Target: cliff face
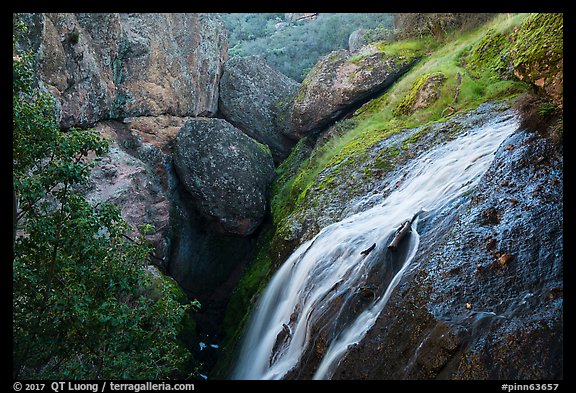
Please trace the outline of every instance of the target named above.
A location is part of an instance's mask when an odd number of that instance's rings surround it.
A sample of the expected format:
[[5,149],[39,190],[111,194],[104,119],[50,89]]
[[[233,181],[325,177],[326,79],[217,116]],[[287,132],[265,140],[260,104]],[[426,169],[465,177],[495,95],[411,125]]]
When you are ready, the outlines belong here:
[[177,116],[210,116],[216,114],[218,101],[218,85],[222,67],[227,55],[226,32],[220,19],[210,14],[84,14],[57,13],[24,15],[29,25],[35,25],[28,36],[29,44],[37,53],[39,77],[60,102],[63,127],[89,127],[102,120],[139,116],[156,116],[166,114]]
[[[172,155],[174,139],[185,122],[194,117],[213,117],[218,109],[219,81],[227,55],[227,33],[221,19],[215,14],[196,14],[38,13],[34,14],[15,14],[14,18],[24,22],[28,31],[16,38],[18,47],[35,52],[38,78],[41,88],[46,89],[56,98],[61,127],[92,128],[110,140],[110,151],[95,166],[88,184],[83,186],[86,196],[95,203],[106,201],[118,205],[125,220],[134,228],[142,224],[152,224],[156,231],[148,236],[155,246],[154,263],[173,275],[189,295],[204,301],[225,281],[236,265],[221,263],[231,258],[221,249],[215,251],[206,246],[207,241],[227,241],[226,234],[222,234],[196,210],[174,169]],[[248,249],[249,239],[231,240],[237,249]],[[216,266],[219,274],[205,274]],[[180,220],[182,216],[195,218],[184,223]]]

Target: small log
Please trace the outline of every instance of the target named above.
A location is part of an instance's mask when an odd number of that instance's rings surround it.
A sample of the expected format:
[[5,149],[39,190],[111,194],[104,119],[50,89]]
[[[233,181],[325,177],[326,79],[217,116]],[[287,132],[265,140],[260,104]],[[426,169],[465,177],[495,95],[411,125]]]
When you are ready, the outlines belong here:
[[376,247],[376,243],[375,242],[372,246],[365,250],[361,251],[362,256],[363,255],[367,255]]
[[460,88],[462,80],[462,76],[458,71],[457,76],[457,86],[454,98],[453,99],[452,104],[457,103],[458,101],[458,97],[460,92]]
[[460,92],[460,88],[462,80],[462,76],[458,71],[457,76],[457,85],[456,89],[455,94],[451,103],[450,105],[441,112],[441,116],[442,118],[447,110],[449,110],[450,111],[449,116],[455,113],[458,109],[453,106],[457,103],[458,103],[458,99]]
[[411,221],[405,221],[397,230],[394,237],[392,241],[388,246],[388,250],[389,249],[393,252],[397,251],[397,247],[400,242],[411,230]]

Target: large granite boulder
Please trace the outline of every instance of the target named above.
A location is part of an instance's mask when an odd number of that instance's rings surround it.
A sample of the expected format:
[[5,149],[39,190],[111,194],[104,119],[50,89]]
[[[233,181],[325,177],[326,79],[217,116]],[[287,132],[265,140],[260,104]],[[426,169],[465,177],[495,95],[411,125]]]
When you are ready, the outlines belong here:
[[415,64],[420,57],[420,51],[407,49],[402,51],[386,53],[386,46],[378,44],[369,44],[357,52],[351,53],[346,50],[335,51],[321,58],[302,82],[294,100],[291,116],[294,131],[297,135],[302,136],[313,133],[334,122],[358,105],[362,104],[373,95],[384,90]]
[[15,19],[23,20],[29,31],[18,39],[20,47],[33,49],[37,55],[38,73],[41,80],[61,104],[61,124],[64,128],[93,126],[97,121],[127,117],[168,114],[176,116],[212,116],[217,112],[219,78],[227,53],[226,30],[220,18],[214,14],[177,14],[55,13],[51,14],[16,14]]
[[288,114],[289,106],[299,86],[297,82],[279,72],[263,58],[259,56],[249,56],[247,57],[234,57],[226,61],[220,83],[220,95],[219,108],[223,116],[230,122],[253,138],[269,147],[276,162],[280,162],[287,157],[295,143],[296,138],[291,129]]
[[267,194],[275,175],[273,159],[268,148],[252,139],[223,119],[209,118],[194,118],[186,122],[176,137],[174,147],[174,160],[176,171],[185,188],[192,197],[198,210],[215,221],[225,233],[243,236],[251,235],[262,221],[267,211]]

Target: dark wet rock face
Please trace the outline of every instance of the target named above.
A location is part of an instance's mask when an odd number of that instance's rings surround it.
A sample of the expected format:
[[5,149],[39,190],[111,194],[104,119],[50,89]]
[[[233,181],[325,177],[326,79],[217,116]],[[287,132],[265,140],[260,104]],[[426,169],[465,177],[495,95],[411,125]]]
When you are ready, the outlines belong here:
[[420,247],[414,263],[417,267],[411,274],[404,277],[374,326],[360,343],[353,347],[339,365],[333,379],[561,379],[563,375],[563,310],[563,171],[562,153],[546,139],[527,132],[518,131],[507,139],[496,154],[494,161],[472,195],[464,196],[435,216],[424,219],[419,228],[421,234]]
[[195,118],[188,121],[181,129],[176,137],[174,148],[174,163],[180,179],[194,200],[197,209],[220,225],[224,232],[244,236],[252,234],[262,221],[267,211],[267,197],[271,183],[275,176],[273,159],[268,149],[246,135],[223,119]]
[[298,87],[298,83],[282,74],[259,56],[250,56],[246,57],[233,57],[225,63],[223,72],[220,82],[220,95],[219,108],[223,116],[230,122],[246,133],[246,134],[269,147],[276,162],[280,162],[287,157],[296,141],[297,137],[293,134],[289,121],[289,108]]
[[170,224],[167,230],[170,241],[169,254],[167,261],[166,271],[174,278],[191,298],[198,299],[202,305],[202,312],[198,317],[199,329],[213,334],[219,331],[222,317],[222,310],[226,305],[234,284],[237,277],[251,254],[255,241],[253,237],[241,237],[219,232],[215,226],[198,211],[193,200],[183,186],[179,185],[172,196],[170,207]]

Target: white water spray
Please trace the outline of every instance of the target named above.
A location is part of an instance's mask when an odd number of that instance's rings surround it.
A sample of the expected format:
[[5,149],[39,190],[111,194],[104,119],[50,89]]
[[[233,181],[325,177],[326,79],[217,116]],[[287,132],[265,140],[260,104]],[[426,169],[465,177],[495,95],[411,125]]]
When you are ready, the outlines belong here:
[[[416,231],[418,218],[412,223],[412,232],[405,244],[400,256],[394,256],[386,247],[400,224],[421,212],[433,212],[474,187],[491,162],[497,147],[518,127],[517,119],[509,116],[503,118],[495,118],[488,124],[469,131],[466,135],[436,147],[413,161],[407,168],[401,185],[386,198],[383,203],[324,228],[315,238],[301,245],[286,261],[275,274],[253,310],[238,361],[232,375],[233,379],[281,379],[301,362],[303,354],[308,350],[321,357],[313,379],[328,379],[351,345],[359,342],[373,325],[386,304],[392,292],[410,265],[418,249],[419,237]],[[367,255],[360,253],[374,244],[375,248]],[[358,294],[367,287],[367,297]]]

